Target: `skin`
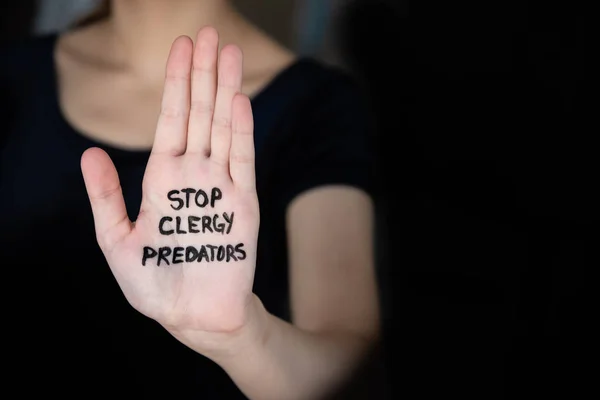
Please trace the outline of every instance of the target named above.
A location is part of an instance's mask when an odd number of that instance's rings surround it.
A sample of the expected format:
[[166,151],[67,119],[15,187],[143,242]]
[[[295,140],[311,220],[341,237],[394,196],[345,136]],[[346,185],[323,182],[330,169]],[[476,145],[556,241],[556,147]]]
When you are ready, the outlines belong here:
[[[135,309],[158,322],[184,344],[220,365],[250,399],[320,399],[351,372],[380,334],[372,244],[372,202],[365,192],[345,186],[323,186],[303,193],[290,204],[287,212],[292,324],[271,315],[252,291],[259,220],[255,182],[252,113],[250,99],[295,57],[235,13],[226,1],[178,0],[114,0],[111,19],[61,36],[56,52],[61,105],[66,118],[86,136],[122,149],[152,149],[144,179],[141,213],[133,224],[127,217],[117,173],[108,155],[99,148],[88,149],[82,156],[81,165],[94,216],[98,242],[126,298]],[[214,212],[236,212],[231,234],[201,237],[187,236],[160,236],[157,228],[160,217],[180,215],[170,207],[167,191],[183,188],[221,188],[224,197],[215,205]],[[216,244],[244,243],[248,258],[234,263],[184,263],[165,268],[141,264],[142,246],[198,245],[198,240],[209,240]]]

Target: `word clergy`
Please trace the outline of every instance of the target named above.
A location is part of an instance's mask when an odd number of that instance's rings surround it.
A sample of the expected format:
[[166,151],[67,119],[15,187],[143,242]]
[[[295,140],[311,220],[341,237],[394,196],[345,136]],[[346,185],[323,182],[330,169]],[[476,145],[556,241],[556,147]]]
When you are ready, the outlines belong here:
[[[212,217],[208,215],[200,216],[190,215],[186,217],[177,216],[174,218],[169,216],[165,216],[160,219],[159,226],[159,230],[160,234],[165,235],[195,233],[214,233],[229,234],[232,228],[234,217],[234,212],[228,213],[224,212],[220,215],[215,213]],[[221,223],[221,216],[223,221]]]

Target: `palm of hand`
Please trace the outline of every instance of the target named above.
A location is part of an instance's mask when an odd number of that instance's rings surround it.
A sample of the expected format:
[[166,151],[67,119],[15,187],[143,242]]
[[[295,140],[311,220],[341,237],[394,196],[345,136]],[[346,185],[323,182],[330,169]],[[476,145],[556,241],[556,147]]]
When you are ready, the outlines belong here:
[[241,94],[242,54],[236,46],[225,46],[218,57],[218,36],[212,28],[205,28],[199,32],[195,47],[189,38],[181,37],[174,42],[169,56],[161,110],[152,151],[144,176],[141,209],[135,224],[128,220],[116,170],[108,155],[99,149],[90,149],[82,156],[82,169],[93,212],[98,242],[117,281],[131,305],[145,315],[170,328],[209,332],[228,332],[243,326],[252,293],[259,220],[254,171],[253,123],[249,99]]

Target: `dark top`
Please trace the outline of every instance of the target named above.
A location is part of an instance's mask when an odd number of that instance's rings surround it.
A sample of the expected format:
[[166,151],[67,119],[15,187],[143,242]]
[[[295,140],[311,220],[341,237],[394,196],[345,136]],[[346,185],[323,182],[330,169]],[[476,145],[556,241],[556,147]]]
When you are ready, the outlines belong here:
[[[11,379],[22,392],[40,391],[50,394],[131,394],[157,396],[195,395],[199,398],[231,398],[240,393],[229,378],[217,365],[181,344],[154,321],[138,313],[127,303],[96,243],[91,212],[80,169],[80,156],[85,149],[96,145],[107,151],[117,167],[130,217],[135,219],[141,200],[141,182],[149,152],[123,150],[92,141],[77,132],[65,119],[58,104],[53,53],[57,35],[48,35],[13,44],[3,50],[0,72],[2,123],[0,169],[0,261],[4,274],[4,355]],[[261,224],[254,290],[270,312],[288,320],[287,256],[284,212],[291,200],[301,192],[324,184],[344,184],[358,187],[370,193],[372,180],[369,116],[359,89],[346,74],[304,57],[282,72],[252,100],[255,123],[258,195],[260,200]]]

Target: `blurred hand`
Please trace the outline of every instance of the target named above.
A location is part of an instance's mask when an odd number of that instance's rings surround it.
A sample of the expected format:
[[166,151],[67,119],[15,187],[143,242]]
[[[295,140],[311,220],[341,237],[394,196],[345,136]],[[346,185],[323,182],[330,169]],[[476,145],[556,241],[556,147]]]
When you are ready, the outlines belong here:
[[168,60],[161,112],[157,126],[154,143],[143,181],[143,196],[140,213],[134,223],[127,216],[117,172],[108,155],[98,148],[90,148],[82,155],[81,166],[94,217],[97,240],[119,285],[130,304],[141,313],[157,321],[176,336],[205,332],[210,334],[235,332],[245,325],[251,303],[259,220],[258,200],[255,188],[253,118],[249,99],[241,94],[242,76],[242,55],[240,49],[232,45],[224,47],[218,55],[218,34],[213,28],[205,28],[199,32],[195,46],[189,37],[180,37],[173,43]]

